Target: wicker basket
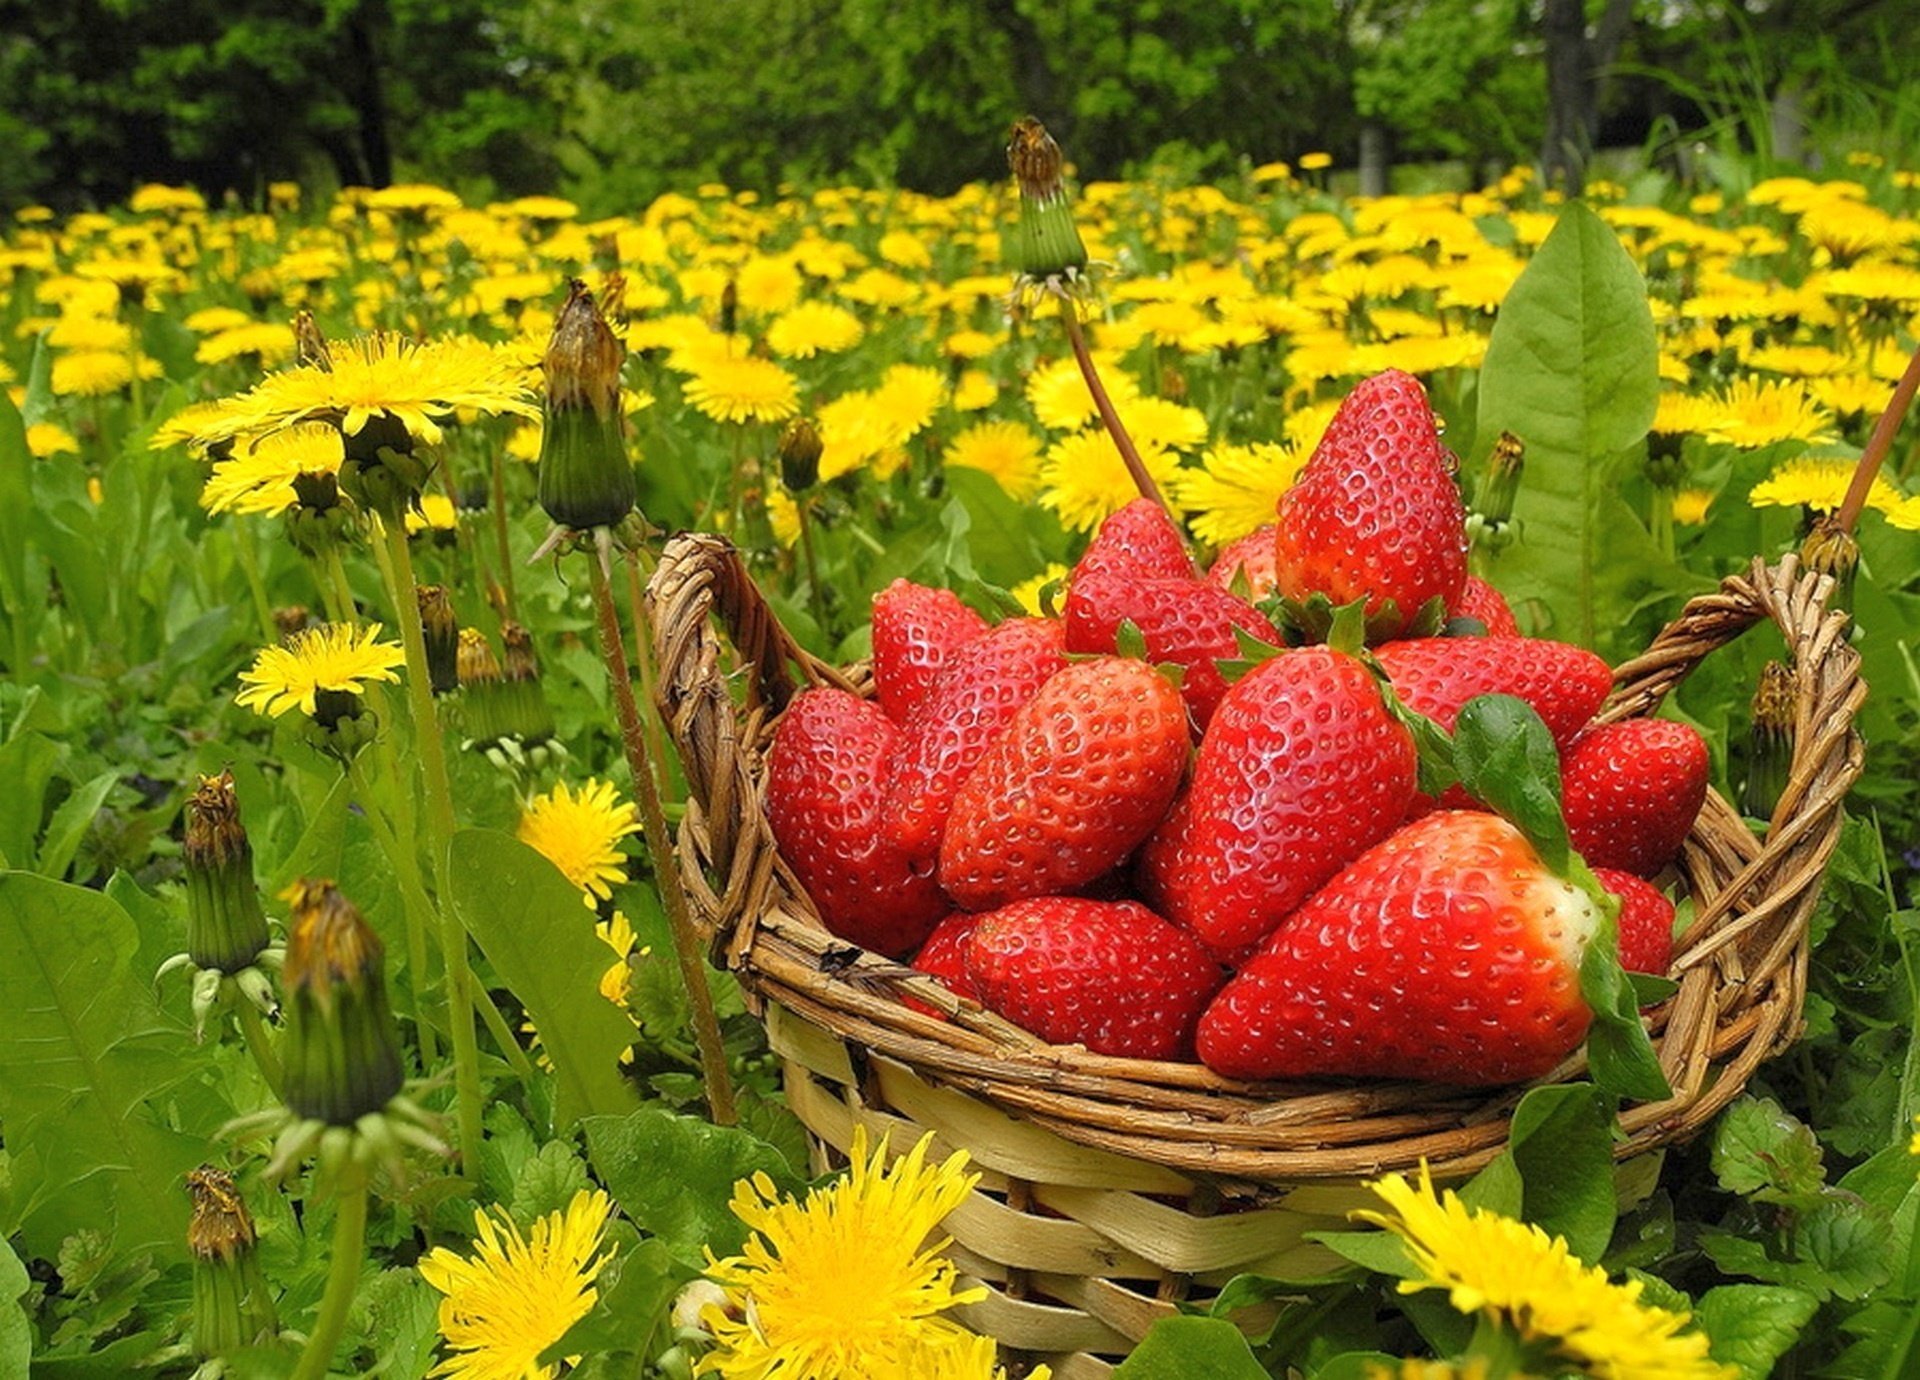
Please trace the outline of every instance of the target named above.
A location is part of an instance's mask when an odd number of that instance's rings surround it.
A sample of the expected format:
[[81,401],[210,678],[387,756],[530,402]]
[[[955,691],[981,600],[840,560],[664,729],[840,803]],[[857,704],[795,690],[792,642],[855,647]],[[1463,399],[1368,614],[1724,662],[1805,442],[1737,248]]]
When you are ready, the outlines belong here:
[[[719,961],[737,973],[765,1020],[793,1109],[810,1130],[821,1169],[848,1146],[858,1123],[904,1147],[925,1130],[970,1153],[985,1177],[971,1201],[948,1219],[956,1261],[990,1291],[964,1318],[1013,1352],[1050,1361],[1061,1380],[1103,1376],[1161,1315],[1245,1270],[1303,1279],[1336,1263],[1302,1234],[1339,1224],[1365,1196],[1359,1178],[1429,1162],[1437,1176],[1462,1178],[1501,1151],[1521,1088],[1475,1091],[1421,1084],[1244,1084],[1195,1065],[1131,1060],[1049,1045],[907,968],[828,935],[775,847],[763,806],[764,758],[777,715],[800,679],[871,693],[865,667],[839,670],[805,653],[777,623],[728,542],[688,533],[668,543],[650,589],[661,703],[686,771],[690,798],[678,845],[681,877]],[[1825,607],[1832,583],[1787,557],[1772,567],[1760,562],[1689,605],[1643,655],[1620,667],[1602,721],[1648,714],[1710,652],[1765,619],[1784,634],[1797,687],[1792,778],[1762,842],[1723,798],[1711,792],[1677,866],[1697,910],[1672,962],[1679,992],[1649,1017],[1655,1046],[1674,1093],[1670,1101],[1626,1106],[1617,1148],[1623,1197],[1649,1190],[1664,1146],[1696,1134],[1741,1090],[1758,1064],[1796,1038],[1806,986],[1809,921],[1863,751],[1851,724],[1865,693],[1845,614]],[[940,1021],[903,1004],[904,992],[951,1016]],[[1579,1077],[1584,1059],[1576,1055],[1546,1081]]]

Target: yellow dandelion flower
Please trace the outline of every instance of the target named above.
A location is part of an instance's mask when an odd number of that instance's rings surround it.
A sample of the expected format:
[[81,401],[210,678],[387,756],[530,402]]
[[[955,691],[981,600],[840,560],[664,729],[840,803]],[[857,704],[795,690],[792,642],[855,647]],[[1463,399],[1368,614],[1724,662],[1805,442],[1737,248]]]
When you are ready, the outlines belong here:
[[946,395],[946,379],[941,370],[926,366],[895,364],[887,370],[879,386],[871,395],[870,404],[885,440],[883,449],[900,446],[931,423]]
[[1920,271],[1908,266],[1876,262],[1868,262],[1820,275],[1812,285],[1830,296],[1897,304],[1920,302]]
[[1716,399],[1673,391],[1664,391],[1659,395],[1655,417],[1649,429],[1656,435],[1708,434],[1720,417],[1720,408]]
[[[1488,1364],[1483,1358],[1472,1358],[1461,1362],[1433,1361],[1417,1359],[1405,1359],[1394,1365],[1370,1363],[1365,1373],[1365,1380],[1487,1380]],[[1506,1372],[1516,1380],[1525,1380],[1525,1377]]]
[[540,1364],[539,1356],[591,1310],[599,1297],[593,1282],[613,1252],[599,1253],[612,1203],[604,1192],[580,1190],[565,1209],[537,1219],[526,1236],[502,1209],[475,1212],[476,1241],[469,1257],[440,1246],[417,1264],[421,1277],[443,1296],[438,1313],[439,1332],[450,1353],[431,1374],[462,1380],[550,1380],[560,1372],[557,1366]]
[[754,256],[741,265],[734,279],[737,304],[742,311],[757,316],[768,316],[787,311],[798,302],[803,286],[800,270],[789,256],[772,257]]
[[231,456],[216,463],[202,491],[199,504],[209,512],[233,512],[278,515],[299,501],[295,482],[303,475],[337,475],[345,455],[341,435],[332,425],[306,423],[237,444]]
[[1849,366],[1848,357],[1819,345],[1807,344],[1778,343],[1760,347],[1745,348],[1738,352],[1742,363],[1748,367],[1776,373],[1809,378],[1840,373]]
[[614,952],[617,960],[603,972],[598,988],[602,997],[613,1005],[624,1007],[629,993],[632,972],[629,961],[633,953],[637,937],[624,912],[615,910],[610,920],[595,923],[594,934]]
[[1886,515],[1889,523],[1894,527],[1909,531],[1920,531],[1920,496],[1907,497],[1887,511]]
[[378,642],[380,623],[364,626],[325,624],[293,634],[282,646],[263,649],[240,677],[243,687],[236,702],[261,714],[277,717],[295,708],[313,716],[319,695],[323,693],[363,695],[366,681],[398,682],[393,668],[404,663],[404,653],[398,644]]
[[1809,394],[1804,384],[1796,380],[1771,381],[1743,378],[1715,397],[1717,416],[1709,423],[1709,434],[1745,450],[1793,439],[1815,442],[1831,439],[1831,416]]
[[451,498],[440,492],[428,492],[420,497],[417,509],[411,509],[404,514],[405,529],[410,535],[428,531],[453,532],[458,526],[457,511]]
[[999,389],[991,374],[981,369],[966,369],[955,385],[951,401],[954,410],[965,412],[982,410],[990,406],[998,399]]
[[1497,1316],[1528,1340],[1550,1344],[1565,1359],[1599,1380],[1735,1380],[1737,1372],[1710,1359],[1707,1335],[1687,1330],[1691,1317],[1642,1303],[1642,1283],[1611,1284],[1604,1270],[1582,1263],[1559,1237],[1550,1237],[1538,1227],[1465,1205],[1451,1189],[1438,1194],[1423,1163],[1417,1185],[1396,1173],[1367,1185],[1387,1206],[1387,1212],[1361,1211],[1354,1216],[1381,1226],[1403,1240],[1419,1276],[1399,1283],[1401,1294],[1442,1288],[1457,1312]]
[[1050,563],[1042,572],[1015,586],[1010,592],[1016,601],[1033,617],[1048,616],[1041,597],[1049,584],[1060,586],[1055,592],[1053,616],[1059,615],[1061,602],[1060,593],[1070,572],[1067,566],[1059,563]]
[[69,315],[62,317],[46,331],[46,340],[49,345],[63,350],[125,352],[133,347],[133,335],[130,327],[116,319],[89,315]]
[[1270,442],[1247,445],[1222,444],[1211,448],[1202,455],[1202,468],[1181,470],[1173,483],[1171,496],[1180,507],[1195,515],[1193,533],[1209,545],[1222,546],[1274,521],[1278,500],[1292,485],[1306,461],[1306,453]]
[[943,457],[944,465],[969,467],[987,472],[1011,495],[1021,498],[1032,492],[1037,478],[1037,465],[1042,447],[1040,438],[1021,422],[1009,420],[981,422],[960,433],[949,445]]
[[157,377],[159,372],[157,362],[118,351],[84,350],[59,355],[53,360],[50,381],[52,390],[56,395],[103,396],[119,392],[130,385],[137,371],[143,379]]
[[596,899],[610,899],[612,886],[626,881],[625,858],[618,848],[619,840],[640,831],[635,805],[620,799],[612,783],[591,779],[576,793],[563,782],[526,803],[516,835],[552,862],[583,894],[583,902],[591,909]]
[[1157,397],[1139,397],[1115,405],[1122,423],[1138,447],[1186,451],[1191,450],[1207,442],[1208,430],[1205,415],[1194,408]]
[[[1053,442],[1043,457],[1039,478],[1041,504],[1055,511],[1067,527],[1081,531],[1091,531],[1105,518],[1138,496],[1137,490],[1111,438],[1103,428],[1091,428]],[[1165,450],[1141,445],[1138,450],[1146,470],[1163,489],[1170,484],[1179,466],[1173,454]]]
[[1263,183],[1286,180],[1292,175],[1292,167],[1285,161],[1275,161],[1256,166],[1248,176],[1254,183]]
[[784,547],[791,548],[799,541],[800,530],[797,504],[782,486],[767,490],[766,499],[769,523],[775,539]]
[[[1036,419],[1049,430],[1069,431],[1079,428],[1097,415],[1097,407],[1074,358],[1066,357],[1037,367],[1026,382],[1026,397]],[[1139,396],[1139,389],[1131,375],[1124,371],[1117,356],[1104,352],[1096,352],[1094,358],[1103,383],[1116,405]]]
[[1311,151],[1301,155],[1298,161],[1299,168],[1305,171],[1320,171],[1331,167],[1333,160],[1330,153],[1322,151]]
[[893,308],[901,307],[913,301],[919,294],[919,287],[906,279],[885,269],[868,269],[851,280],[838,285],[837,292],[844,298],[864,305]]
[[445,189],[429,184],[398,184],[367,192],[362,203],[370,210],[404,214],[459,209],[462,203],[457,195]]
[[187,316],[183,323],[189,331],[199,335],[210,335],[252,324],[254,319],[244,312],[232,307],[218,306],[198,310]]
[[878,251],[881,258],[898,267],[912,271],[926,270],[932,266],[932,254],[920,239],[907,230],[892,230],[883,235],[878,243]]
[[[1755,507],[1778,506],[1802,506],[1822,512],[1835,511],[1841,504],[1857,467],[1854,460],[1813,457],[1799,457],[1776,467],[1770,475],[1750,490],[1749,503]],[[1876,475],[1869,492],[1868,506],[1889,515],[1903,500],[1903,495],[1883,476]]]
[[332,367],[301,366],[272,374],[246,393],[225,401],[222,415],[207,419],[188,440],[202,445],[248,432],[266,432],[304,421],[330,421],[349,437],[356,435],[383,413],[399,422],[411,436],[427,444],[438,444],[442,434],[438,422],[461,410],[492,414],[537,415],[523,369],[510,353],[469,338],[446,338],[417,343],[387,333],[336,343],[331,347]]
[[78,454],[78,443],[75,437],[65,428],[55,423],[39,422],[25,428],[28,451],[37,458],[47,458],[57,454]]
[[748,358],[714,358],[706,360],[684,387],[685,398],[704,414],[717,421],[737,424],[780,421],[799,412],[798,386],[795,378],[779,365],[768,360]]
[[1289,415],[1282,426],[1288,445],[1307,457],[1316,449],[1342,403],[1341,399],[1335,398],[1298,408]]
[[129,199],[128,208],[137,215],[197,210],[205,210],[206,204],[201,193],[190,187],[150,183],[137,188]]
[[296,349],[292,330],[281,324],[248,322],[210,335],[195,350],[196,363],[215,364],[246,356],[256,356],[262,364],[277,364],[291,357]]
[[1845,373],[1818,378],[1809,382],[1809,391],[1817,399],[1836,414],[1876,417],[1883,411],[1893,392],[1890,383],[1863,374]]
[[767,331],[767,344],[775,354],[787,358],[811,358],[820,353],[838,353],[852,348],[860,342],[865,330],[858,316],[837,304],[821,302],[804,302],[784,312],[772,322]]
[[726,1294],[727,1307],[708,1306],[702,1319],[716,1339],[717,1347],[700,1361],[699,1372],[741,1380],[802,1380],[814,1376],[926,1375],[953,1364],[955,1352],[976,1353],[975,1336],[941,1315],[956,1305],[980,1300],[985,1289],[960,1287],[954,1265],[940,1255],[946,1240],[928,1241],[945,1217],[961,1205],[978,1181],[960,1151],[939,1164],[927,1163],[931,1133],[889,1167],[886,1142],[870,1150],[865,1126],[855,1127],[849,1173],[829,1186],[810,1191],[803,1203],[781,1199],[765,1174],[737,1184],[731,1208],[752,1231],[740,1255],[710,1262],[706,1273]]
[[1672,500],[1671,511],[1673,521],[1682,525],[1699,525],[1704,523],[1714,497],[1712,491],[1696,488],[1687,488],[1676,492]]
[[965,360],[976,360],[992,353],[997,344],[995,337],[983,331],[968,329],[957,331],[947,337],[942,345],[943,352],[953,358]]

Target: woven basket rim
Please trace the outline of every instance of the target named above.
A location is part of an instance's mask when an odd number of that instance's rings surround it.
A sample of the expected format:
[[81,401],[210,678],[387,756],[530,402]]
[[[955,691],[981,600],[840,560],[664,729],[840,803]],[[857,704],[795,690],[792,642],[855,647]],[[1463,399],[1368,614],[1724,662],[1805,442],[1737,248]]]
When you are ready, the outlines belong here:
[[[774,844],[763,804],[765,747],[796,681],[872,693],[865,667],[837,668],[810,655],[781,627],[726,540],[686,532],[670,539],[648,589],[661,708],[681,755],[690,797],[678,841],[679,870],[717,961],[734,970],[759,1010],[769,1001],[849,1042],[1089,1147],[1128,1155],[1240,1189],[1373,1174],[1426,1162],[1440,1175],[1471,1174],[1503,1149],[1513,1108],[1530,1087],[1574,1079],[1585,1069],[1583,1050],[1536,1083],[1485,1090],[1400,1082],[1242,1083],[1194,1065],[1125,1059],[1047,1043],[910,968],[827,934]],[[1762,840],[1719,793],[1711,791],[1677,867],[1697,910],[1673,957],[1679,991],[1650,1014],[1650,1028],[1674,1097],[1621,1108],[1620,1158],[1690,1138],[1739,1092],[1760,1062],[1797,1038],[1806,986],[1809,923],[1842,822],[1842,803],[1864,762],[1853,720],[1866,693],[1845,613],[1827,608],[1834,584],[1788,556],[1771,565],[1760,560],[1689,603],[1642,654],[1621,665],[1598,723],[1649,715],[1706,656],[1758,623],[1771,622],[1784,636],[1795,681],[1795,746],[1789,781]],[[715,625],[723,626],[739,660],[730,667]],[[942,1016],[925,1015],[902,1002],[908,994]]]

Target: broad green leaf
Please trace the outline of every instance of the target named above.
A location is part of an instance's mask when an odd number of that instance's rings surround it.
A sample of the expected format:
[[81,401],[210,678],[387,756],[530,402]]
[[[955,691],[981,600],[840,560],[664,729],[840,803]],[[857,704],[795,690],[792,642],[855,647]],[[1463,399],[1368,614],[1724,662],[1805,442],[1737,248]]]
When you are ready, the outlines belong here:
[[55,879],[63,879],[95,817],[119,779],[118,769],[109,769],[76,788],[54,813],[49,823],[39,856],[36,860],[36,870]]
[[389,1269],[362,1281],[355,1303],[355,1317],[365,1317],[367,1339],[376,1354],[380,1375],[394,1380],[422,1380],[434,1364],[434,1353],[439,1340],[437,1321],[438,1305],[442,1297],[412,1269]]
[[1269,1380],[1268,1372],[1255,1357],[1245,1337],[1232,1323],[1216,1318],[1181,1316],[1158,1320],[1130,1356],[1113,1372],[1114,1380],[1193,1380],[1203,1376],[1210,1380]]
[[[650,1357],[668,1340],[653,1341],[667,1323],[669,1307],[680,1288],[693,1274],[660,1239],[639,1239],[619,1251],[597,1283],[600,1295],[593,1309],[542,1355],[544,1359],[556,1360],[572,1355],[618,1355]],[[624,1373],[637,1373],[630,1363]]]
[[1592,1085],[1579,1083],[1533,1089],[1522,1099],[1513,1117],[1510,1148],[1523,1183],[1523,1217],[1551,1234],[1564,1237],[1573,1253],[1591,1264],[1599,1260],[1611,1237],[1617,1212],[1613,1173],[1612,1136],[1616,1117],[1609,1101]]
[[1524,701],[1510,695],[1483,695],[1468,701],[1457,716],[1453,739],[1454,768],[1466,790],[1520,828],[1548,868],[1563,876],[1567,871],[1570,847],[1560,804],[1559,757],[1551,736],[1537,712]]
[[1526,1188],[1510,1146],[1458,1190],[1459,1196],[1467,1206],[1518,1219],[1523,1216]]
[[1484,447],[1509,430],[1525,445],[1525,466],[1513,509],[1520,538],[1493,559],[1496,583],[1540,599],[1552,616],[1554,635],[1595,645],[1607,607],[1601,581],[1618,581],[1630,572],[1607,567],[1637,521],[1619,502],[1613,488],[1622,453],[1644,438],[1656,409],[1658,347],[1642,276],[1610,228],[1582,203],[1570,204],[1500,306],[1480,377],[1476,433]]
[[538,1153],[524,1162],[516,1173],[509,1210],[516,1221],[526,1223],[546,1214],[565,1209],[576,1194],[590,1187],[585,1165],[567,1141],[555,1140],[542,1145]]
[[1328,1231],[1307,1233],[1305,1239],[1321,1244],[1343,1258],[1372,1272],[1398,1279],[1415,1278],[1417,1271],[1402,1239],[1388,1231],[1371,1231]]
[[208,1153],[205,1141],[166,1128],[148,1111],[172,1086],[204,1065],[184,1031],[165,1022],[144,979],[129,970],[139,937],[124,910],[102,894],[24,873],[0,873],[0,1011],[0,1112],[11,1151],[18,1226],[31,1253],[51,1258],[67,1235],[88,1226],[107,1234],[121,1253],[152,1251],[162,1260],[184,1259],[187,1204],[181,1177]]
[[1817,1196],[1826,1185],[1822,1149],[1813,1131],[1770,1099],[1743,1097],[1727,1108],[1714,1128],[1711,1165],[1722,1187],[1731,1192],[1751,1195],[1764,1201],[1789,1202]]
[[1774,1373],[1774,1365],[1793,1345],[1818,1308],[1818,1301],[1811,1295],[1795,1289],[1763,1285],[1725,1285],[1707,1291],[1694,1311],[1695,1324],[1710,1337],[1712,1359],[1737,1368],[1743,1380],[1766,1380]]
[[61,747],[38,732],[18,732],[0,750],[0,780],[8,784],[0,793],[0,851],[23,868],[33,860],[41,830],[47,788],[64,755]]
[[0,1375],[23,1376],[28,1375],[33,1339],[33,1326],[20,1301],[31,1287],[31,1280],[25,1268],[6,1240],[4,1234],[0,1234]]
[[1370,1380],[1381,1374],[1396,1375],[1400,1373],[1400,1358],[1376,1351],[1348,1352],[1332,1357],[1323,1365],[1311,1372],[1311,1380]]
[[1889,1255],[1891,1228],[1885,1216],[1857,1197],[1835,1193],[1768,1239],[1716,1229],[1701,1233],[1700,1245],[1723,1272],[1802,1290],[1823,1301],[1830,1298],[1861,1299],[1889,1279],[1893,1267]]
[[498,974],[528,1009],[556,1074],[556,1127],[563,1130],[583,1115],[612,1115],[632,1106],[636,1097],[619,1069],[619,1057],[634,1038],[629,1018],[600,996],[597,984],[614,959],[610,950],[593,934],[591,913],[581,904],[580,894],[545,857],[511,836],[494,831],[464,830],[454,837],[451,852],[452,900],[466,927]]
[[[9,621],[9,644],[3,649],[13,678],[25,676],[25,661],[33,644],[33,634],[43,620],[47,600],[29,573],[29,548],[35,507],[31,484],[35,460],[26,443],[25,420],[4,390],[0,390],[0,609]],[[36,344],[34,365],[52,357],[43,344]]]
[[1639,1269],[1629,1268],[1623,1272],[1626,1280],[1639,1282],[1642,1287],[1640,1298],[1642,1303],[1677,1313],[1692,1313],[1694,1309],[1693,1301],[1688,1295],[1662,1278]]
[[590,1159],[600,1178],[636,1227],[666,1242],[678,1259],[697,1270],[704,1265],[703,1246],[722,1256],[735,1252],[745,1239],[746,1229],[729,1208],[735,1182],[765,1172],[782,1190],[793,1191],[801,1185],[776,1149],[746,1132],[648,1106],[624,1117],[594,1116],[584,1120]]

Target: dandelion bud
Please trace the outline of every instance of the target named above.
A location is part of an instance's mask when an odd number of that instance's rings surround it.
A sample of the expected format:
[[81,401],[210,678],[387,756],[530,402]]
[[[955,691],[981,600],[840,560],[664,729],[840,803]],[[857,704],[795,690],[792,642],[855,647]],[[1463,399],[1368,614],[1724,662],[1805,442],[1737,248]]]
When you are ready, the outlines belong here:
[[458,666],[460,631],[447,591],[439,585],[422,585],[417,590],[431,690],[436,695],[449,693],[459,687]]
[[302,879],[284,893],[292,908],[283,974],[286,1002],[284,1101],[295,1117],[349,1127],[362,1117],[381,1110],[404,1084],[397,1032],[385,983],[383,945],[361,915],[331,881]]
[[1475,496],[1475,508],[1486,524],[1492,527],[1504,526],[1511,518],[1513,506],[1524,465],[1524,444],[1511,431],[1502,431],[1490,453]]
[[504,652],[504,679],[503,716],[509,735],[529,745],[545,742],[554,736],[555,724],[540,682],[540,674],[530,634],[524,626],[512,620],[503,620],[501,630]]
[[306,629],[311,624],[311,610],[305,605],[280,606],[272,610],[275,627],[283,638],[288,638]]
[[193,1311],[192,1344],[196,1357],[209,1361],[273,1337],[278,1331],[277,1313],[257,1256],[255,1225],[229,1173],[204,1165],[186,1176],[193,1207],[187,1238],[193,1261]]
[[1839,522],[1833,513],[1817,519],[1802,545],[1800,558],[1809,570],[1832,577],[1836,584],[1832,604],[1836,608],[1850,608],[1853,580],[1861,557],[1858,542]]
[[254,877],[251,846],[240,818],[232,773],[224,769],[219,775],[203,777],[187,804],[184,852],[188,918],[187,952],[195,968],[231,974],[250,967],[269,942],[269,931]]
[[1008,262],[1016,273],[1038,280],[1077,274],[1087,267],[1088,255],[1078,233],[1063,178],[1064,159],[1059,147],[1039,120],[1026,116],[1013,125],[1008,146],[1008,161],[1019,188],[1020,208],[1016,233],[1008,243]]
[[737,283],[729,278],[722,291],[720,302],[720,332],[725,335],[733,335],[737,329],[738,297]]
[[561,528],[580,530],[617,525],[633,508],[638,493],[626,454],[620,400],[620,375],[625,352],[583,283],[575,279],[558,317],[545,356],[546,401],[539,464],[539,500],[548,514]]
[[414,453],[414,440],[403,421],[384,409],[368,417],[356,433],[343,433],[344,456],[339,472],[339,487],[359,505],[392,521],[398,521],[402,513],[416,507],[432,472],[430,463]]
[[483,748],[511,735],[509,701],[510,696],[501,664],[484,634],[473,628],[463,628],[459,635],[457,665],[462,721],[467,736],[474,744]]
[[311,312],[302,309],[296,316],[293,324],[297,365],[311,367],[323,372],[331,372],[333,367],[329,345]]
[[1741,799],[1742,812],[1751,818],[1770,819],[1790,775],[1794,741],[1795,679],[1792,670],[1780,661],[1768,661],[1764,667],[1752,703],[1748,750],[1747,772]]
[[823,451],[823,442],[817,430],[809,420],[803,417],[795,417],[786,424],[778,442],[778,456],[782,481],[790,493],[797,495],[807,493],[818,483],[820,462]]

